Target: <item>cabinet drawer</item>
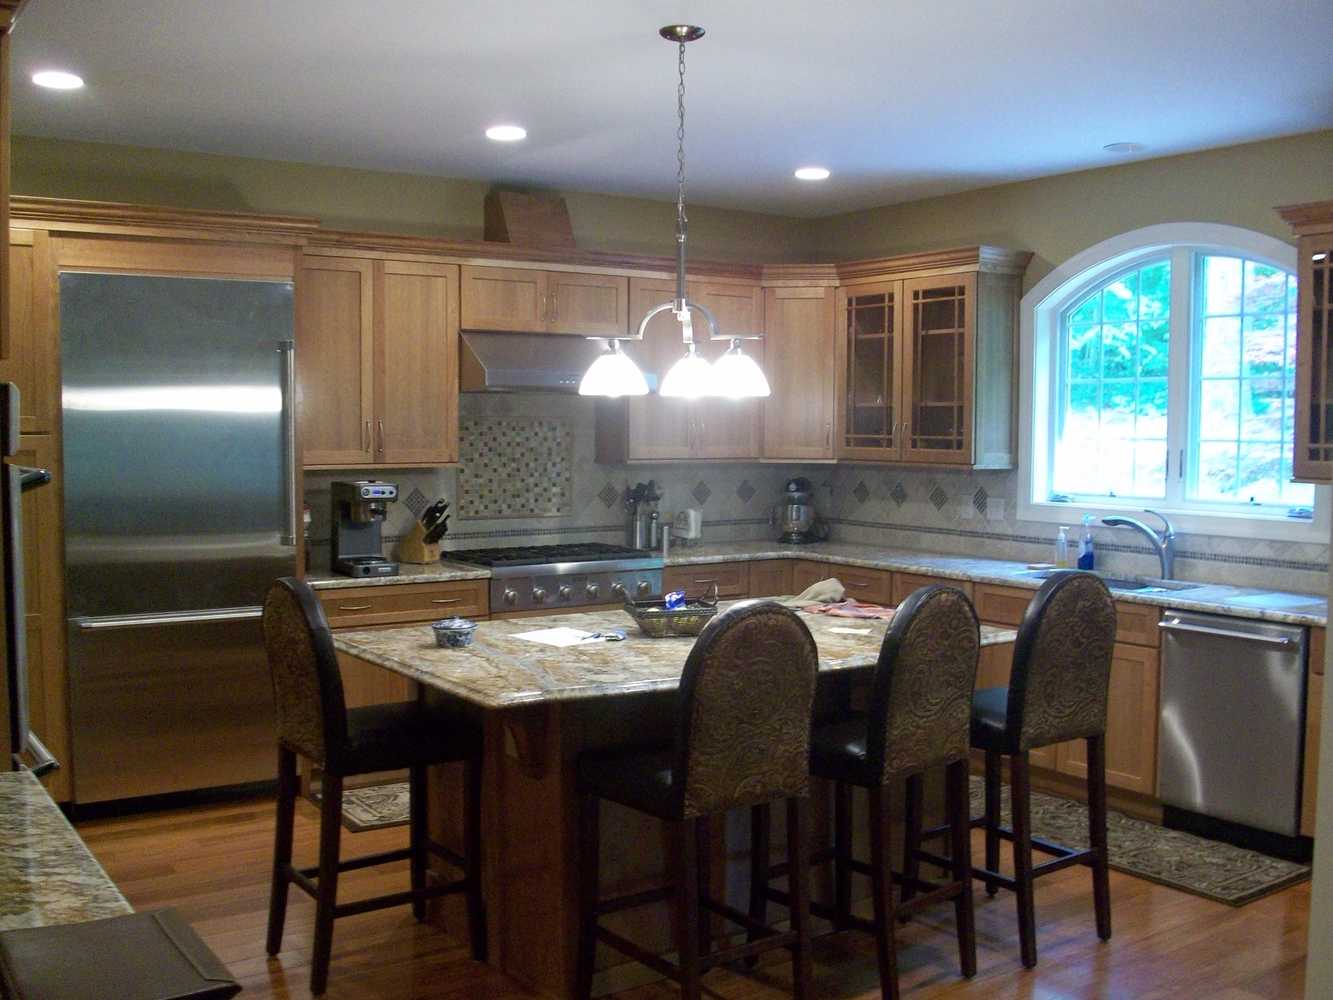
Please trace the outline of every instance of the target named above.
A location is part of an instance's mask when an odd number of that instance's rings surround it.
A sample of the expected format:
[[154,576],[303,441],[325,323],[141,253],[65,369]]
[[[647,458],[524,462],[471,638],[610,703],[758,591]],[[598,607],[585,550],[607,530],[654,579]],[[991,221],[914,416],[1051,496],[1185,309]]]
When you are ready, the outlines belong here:
[[910,573],[895,572],[893,576],[892,603],[895,607],[902,603],[912,593],[918,589],[935,584],[939,584],[959,589],[971,599],[972,593],[972,584],[967,581],[950,579]]
[[834,576],[844,585],[847,597],[863,602],[887,605],[892,604],[892,574],[884,571],[845,565],[832,565],[827,568],[829,576]]
[[430,621],[449,616],[484,617],[488,614],[488,585],[485,579],[440,583],[408,584],[392,584],[316,591],[332,628],[346,628],[385,624],[406,624]]
[[1156,648],[1160,645],[1159,632],[1160,611],[1156,607],[1125,602],[1116,602],[1117,627],[1116,642],[1125,643]]
[[746,597],[750,592],[748,563],[715,563],[690,566],[671,567],[664,570],[664,589],[668,591],[683,590],[693,597],[709,591],[716,582],[719,597],[724,599]]
[[974,603],[977,615],[981,622],[1000,625],[1015,626],[1019,625],[1035,592],[1027,589],[1006,587],[989,584],[976,584],[974,590]]
[[776,560],[749,564],[750,580],[749,592],[751,597],[766,597],[793,594],[792,563],[786,560]]

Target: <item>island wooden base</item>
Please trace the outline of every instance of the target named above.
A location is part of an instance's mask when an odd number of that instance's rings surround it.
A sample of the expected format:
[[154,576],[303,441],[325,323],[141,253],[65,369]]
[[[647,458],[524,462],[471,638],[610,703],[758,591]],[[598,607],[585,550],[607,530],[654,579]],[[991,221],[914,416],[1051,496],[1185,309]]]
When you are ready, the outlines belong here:
[[[486,745],[484,797],[484,890],[487,903],[490,963],[544,996],[572,997],[577,931],[577,837],[574,763],[584,749],[670,741],[677,694],[669,692],[543,705],[482,713]],[[625,894],[668,883],[665,858],[672,856],[674,826],[608,802],[602,810],[602,895]],[[748,810],[738,810],[716,823],[712,838],[713,885],[723,886],[728,901],[744,910],[748,899]],[[672,952],[676,919],[673,905],[665,903],[605,917],[606,925],[657,952]],[[434,769],[430,809],[435,837],[452,847],[460,844],[461,769],[451,766]],[[657,976],[612,951],[600,951],[594,994],[623,989]],[[458,898],[439,901],[432,918],[460,938],[466,938],[466,915]],[[829,790],[818,782],[813,795],[812,824],[816,843],[829,836]],[[942,775],[927,782],[927,824],[942,814]],[[863,797],[855,796],[857,856],[866,857],[867,831]],[[832,897],[828,868],[814,872],[814,898]],[[775,812],[774,855],[784,851],[783,825]],[[901,828],[896,822],[889,831],[895,859],[901,856]],[[846,689],[825,692],[821,683],[821,700],[832,703],[850,696]],[[720,935],[736,930],[719,922],[713,931]],[[868,884],[857,878],[860,897],[868,894]],[[892,789],[895,805],[901,800],[902,789]]]

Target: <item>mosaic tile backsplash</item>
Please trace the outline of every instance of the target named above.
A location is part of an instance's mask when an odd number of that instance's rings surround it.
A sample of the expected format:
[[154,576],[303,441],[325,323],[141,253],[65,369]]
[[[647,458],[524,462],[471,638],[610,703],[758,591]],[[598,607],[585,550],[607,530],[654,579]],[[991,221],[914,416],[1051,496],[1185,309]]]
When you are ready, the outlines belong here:
[[558,517],[572,512],[573,433],[569,421],[559,419],[515,417],[465,417],[460,423],[460,465],[457,471],[457,518],[462,519],[495,518]]

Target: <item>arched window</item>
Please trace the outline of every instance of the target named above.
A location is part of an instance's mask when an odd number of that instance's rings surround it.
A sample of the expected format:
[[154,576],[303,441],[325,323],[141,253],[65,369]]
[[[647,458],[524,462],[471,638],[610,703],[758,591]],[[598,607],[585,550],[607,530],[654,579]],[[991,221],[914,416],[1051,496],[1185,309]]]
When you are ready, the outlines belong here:
[[1296,278],[1294,248],[1259,234],[1223,226],[1176,224],[1136,231],[1083,252],[1039,283],[1023,300],[1023,372],[1032,374],[1021,387],[1024,435],[1020,455],[1020,516],[1042,520],[1073,521],[1074,508],[1096,512],[1150,507],[1172,513],[1187,531],[1226,531],[1221,519],[1244,520],[1244,531],[1269,537],[1314,537],[1313,521],[1326,519],[1325,502],[1313,485],[1292,482],[1295,373]]

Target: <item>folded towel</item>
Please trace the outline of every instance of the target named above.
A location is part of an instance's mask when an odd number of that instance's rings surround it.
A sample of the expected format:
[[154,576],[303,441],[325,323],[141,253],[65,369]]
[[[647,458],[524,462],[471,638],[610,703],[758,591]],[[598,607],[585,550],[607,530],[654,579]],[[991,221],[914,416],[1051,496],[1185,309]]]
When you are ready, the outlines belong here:
[[792,608],[803,608],[809,605],[835,603],[843,600],[845,596],[845,588],[835,577],[814,583],[798,595],[780,599],[779,603]]
[[817,605],[808,605],[800,609],[808,613],[822,614],[837,617],[860,619],[873,619],[892,620],[897,609],[857,601],[850,598],[840,602]]

